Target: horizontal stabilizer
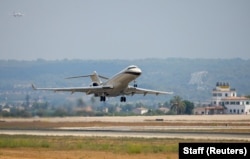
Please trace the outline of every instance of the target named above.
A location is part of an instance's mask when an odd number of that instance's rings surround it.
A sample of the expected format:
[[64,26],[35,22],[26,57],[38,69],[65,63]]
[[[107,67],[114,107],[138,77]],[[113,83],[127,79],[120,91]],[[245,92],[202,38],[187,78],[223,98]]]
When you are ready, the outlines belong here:
[[33,90],[36,90],[36,88],[33,83],[32,86]]
[[[64,78],[67,79],[80,78],[90,77],[94,75],[92,73],[91,75],[87,75],[75,76]],[[110,78],[104,77],[106,76],[96,75],[99,77],[103,79],[107,80]]]

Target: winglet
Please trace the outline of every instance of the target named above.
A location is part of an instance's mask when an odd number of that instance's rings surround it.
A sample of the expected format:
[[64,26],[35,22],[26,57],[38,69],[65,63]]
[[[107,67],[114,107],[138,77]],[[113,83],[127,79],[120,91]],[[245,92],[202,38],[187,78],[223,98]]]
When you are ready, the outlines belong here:
[[37,89],[34,85],[33,83],[32,86],[33,90],[36,90]]

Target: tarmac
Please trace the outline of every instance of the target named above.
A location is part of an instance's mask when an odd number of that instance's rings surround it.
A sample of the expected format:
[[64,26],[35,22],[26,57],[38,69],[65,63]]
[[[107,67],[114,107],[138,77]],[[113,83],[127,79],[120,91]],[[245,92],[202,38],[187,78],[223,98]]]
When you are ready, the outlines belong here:
[[[172,115],[170,116],[135,116],[95,117],[77,117],[37,118],[0,118],[0,122],[34,122],[34,121],[58,123],[63,122],[109,122],[130,123],[138,122],[136,123],[145,122],[167,122],[176,123],[176,126],[127,126],[101,126],[79,127],[60,127],[45,129],[8,129],[0,129],[0,134],[15,135],[27,135],[50,136],[94,136],[117,137],[131,137],[154,138],[172,138],[191,139],[224,140],[229,140],[250,141],[250,127],[247,125],[250,124],[250,115]],[[215,123],[215,125],[209,126],[201,126],[197,125],[187,126],[178,126],[178,123]],[[216,126],[216,123],[224,123],[226,124],[221,126]],[[229,126],[233,123],[237,123],[237,126]],[[236,130],[238,131],[231,131]]]

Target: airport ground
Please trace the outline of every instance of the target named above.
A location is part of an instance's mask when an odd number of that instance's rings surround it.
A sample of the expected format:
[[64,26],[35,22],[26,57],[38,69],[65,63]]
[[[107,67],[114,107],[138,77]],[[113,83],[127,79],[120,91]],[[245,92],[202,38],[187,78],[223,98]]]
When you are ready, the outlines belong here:
[[174,159],[178,158],[178,142],[250,142],[250,115],[189,115],[181,116],[144,116],[122,117],[74,117],[52,118],[0,118],[0,158],[14,159],[19,158],[24,158],[28,159],[33,158],[58,158],[62,159],[71,158],[75,159],[86,158],[107,158],[111,159],[118,158],[151,158]]

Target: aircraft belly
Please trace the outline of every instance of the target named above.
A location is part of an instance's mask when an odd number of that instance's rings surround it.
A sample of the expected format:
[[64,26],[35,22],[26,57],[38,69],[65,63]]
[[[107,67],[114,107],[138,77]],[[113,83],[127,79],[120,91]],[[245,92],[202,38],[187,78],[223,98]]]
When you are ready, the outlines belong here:
[[124,87],[128,86],[129,83],[137,78],[137,76],[135,75],[128,74],[124,74],[116,77],[112,80],[107,83],[108,84],[115,86],[113,87],[123,85]]
[[129,83],[137,78],[137,76],[136,75],[126,74],[121,75],[123,76],[118,76],[111,81],[110,80],[107,84],[113,85],[113,89],[110,89],[106,91],[107,95],[112,97],[113,96],[125,95],[124,94],[124,90],[127,88]]

